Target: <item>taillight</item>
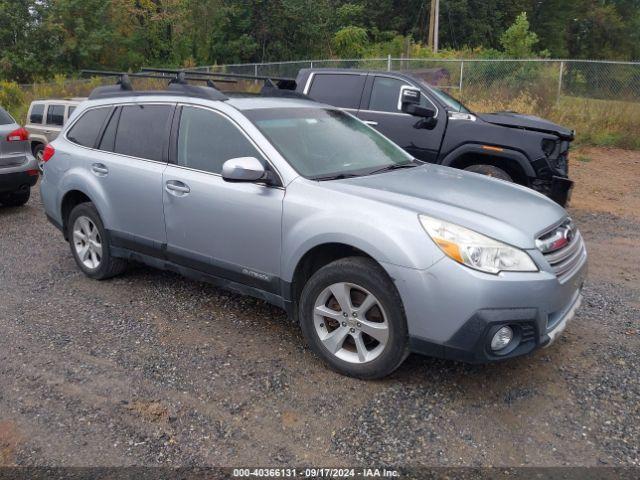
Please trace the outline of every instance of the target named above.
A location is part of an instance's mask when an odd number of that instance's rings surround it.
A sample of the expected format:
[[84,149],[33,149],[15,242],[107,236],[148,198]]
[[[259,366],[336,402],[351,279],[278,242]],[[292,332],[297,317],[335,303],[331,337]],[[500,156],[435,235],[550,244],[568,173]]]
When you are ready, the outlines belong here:
[[42,161],[45,162],[49,161],[53,156],[55,154],[55,150],[54,147],[49,144],[45,146],[42,157]]
[[22,127],[19,128],[9,133],[6,138],[8,142],[23,141],[27,141],[28,139],[29,134],[27,130]]

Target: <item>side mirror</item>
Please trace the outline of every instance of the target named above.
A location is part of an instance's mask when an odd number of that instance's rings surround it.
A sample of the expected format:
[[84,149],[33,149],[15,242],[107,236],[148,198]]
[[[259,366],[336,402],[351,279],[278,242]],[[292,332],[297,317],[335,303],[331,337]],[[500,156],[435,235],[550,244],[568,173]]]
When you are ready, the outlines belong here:
[[402,108],[403,112],[411,115],[423,118],[431,118],[435,117],[435,110],[420,105],[403,103]]
[[266,180],[267,173],[262,163],[256,157],[239,157],[225,161],[222,168],[222,178],[227,181],[234,182],[256,182],[262,180]]
[[420,105],[421,91],[416,88],[404,86],[401,89],[399,101],[400,105],[399,106],[402,112],[415,116],[423,118],[433,118],[435,115],[435,110],[425,107]]

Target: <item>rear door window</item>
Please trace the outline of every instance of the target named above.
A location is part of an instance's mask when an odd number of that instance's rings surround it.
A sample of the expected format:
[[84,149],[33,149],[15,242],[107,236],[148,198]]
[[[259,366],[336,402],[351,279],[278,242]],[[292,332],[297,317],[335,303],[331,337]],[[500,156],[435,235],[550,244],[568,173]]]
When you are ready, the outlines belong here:
[[44,104],[33,104],[30,115],[29,120],[30,123],[35,124],[42,124],[44,111]]
[[99,134],[108,116],[112,109],[111,107],[105,107],[87,110],[75,123],[68,132],[67,137],[71,142],[90,148],[94,148]]
[[169,132],[170,119],[174,109],[174,105],[128,105],[122,107],[115,140],[114,152],[125,155],[157,161],[163,161],[165,147]]
[[64,116],[65,106],[57,104],[51,104],[48,106],[47,113],[46,124],[49,125],[62,126],[64,122]]
[[358,109],[364,86],[366,76],[357,74],[314,74],[311,85],[307,93],[314,100],[341,108]]

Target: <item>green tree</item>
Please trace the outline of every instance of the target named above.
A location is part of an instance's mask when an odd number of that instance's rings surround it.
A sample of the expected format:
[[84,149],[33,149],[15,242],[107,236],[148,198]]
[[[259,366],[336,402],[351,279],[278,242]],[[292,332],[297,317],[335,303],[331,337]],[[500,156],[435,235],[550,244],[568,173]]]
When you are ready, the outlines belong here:
[[368,36],[366,30],[363,28],[355,26],[348,26],[337,31],[334,36],[334,41],[335,53],[342,58],[361,58],[365,52],[368,42]]
[[514,23],[505,31],[501,37],[501,43],[507,56],[514,58],[528,58],[534,56],[534,47],[538,42],[538,37],[535,33],[530,31],[530,27],[526,12],[522,12],[516,19]]

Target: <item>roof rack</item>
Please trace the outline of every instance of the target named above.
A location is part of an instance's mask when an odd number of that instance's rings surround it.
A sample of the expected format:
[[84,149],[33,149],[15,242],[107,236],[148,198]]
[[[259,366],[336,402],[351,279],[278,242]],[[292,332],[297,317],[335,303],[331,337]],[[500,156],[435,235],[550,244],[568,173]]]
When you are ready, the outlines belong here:
[[[153,73],[173,76],[182,74],[189,80],[196,78],[209,77],[215,82],[227,82],[241,80],[256,80],[264,82],[259,94],[263,96],[291,98],[310,99],[307,95],[295,91],[297,86],[297,82],[294,78],[227,73],[213,72],[205,72],[197,70],[142,67],[141,71],[145,73]],[[232,94],[235,92],[228,92],[227,93]]]
[[[167,80],[168,75],[155,73],[147,73],[143,72],[137,73],[95,70],[82,70],[80,75],[87,76],[96,76],[117,77],[118,79],[115,86],[108,86],[98,87],[93,90],[89,96],[89,100],[122,96],[139,95],[176,95],[176,94],[213,100],[226,100],[229,98],[218,90],[212,80],[206,77],[189,75],[188,77],[184,72],[176,71],[171,76],[167,90],[149,91],[134,91],[131,82],[131,78],[145,78]],[[206,83],[206,86],[199,86],[191,85],[186,81],[201,81]],[[237,80],[227,79],[219,79],[218,82],[234,83]]]

